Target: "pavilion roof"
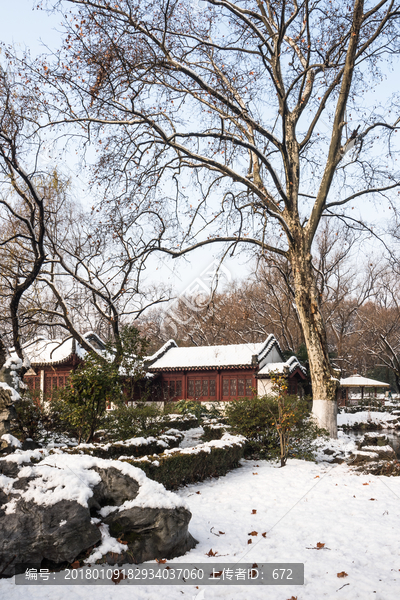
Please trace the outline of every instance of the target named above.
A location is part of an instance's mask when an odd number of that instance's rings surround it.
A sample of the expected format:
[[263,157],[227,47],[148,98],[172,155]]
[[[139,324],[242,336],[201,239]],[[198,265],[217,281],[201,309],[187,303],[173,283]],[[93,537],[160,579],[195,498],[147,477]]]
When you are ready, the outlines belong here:
[[390,387],[390,384],[376,380],[364,377],[358,374],[354,374],[354,375],[340,380],[340,387],[355,387],[359,388],[364,387]]

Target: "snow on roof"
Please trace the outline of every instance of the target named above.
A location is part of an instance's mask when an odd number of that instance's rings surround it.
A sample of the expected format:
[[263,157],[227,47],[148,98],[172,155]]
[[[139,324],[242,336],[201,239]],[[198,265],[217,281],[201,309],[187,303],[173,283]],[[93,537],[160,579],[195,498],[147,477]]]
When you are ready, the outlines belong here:
[[[86,352],[79,343],[71,336],[64,339],[55,339],[51,340],[45,338],[39,337],[24,345],[23,350],[32,365],[49,364],[58,364],[65,361],[75,353],[81,360],[86,356]],[[104,345],[98,336],[92,332],[89,332],[81,336],[92,346],[93,337],[100,341],[97,343]],[[96,349],[93,345],[93,350],[96,351]]]
[[255,355],[257,364],[264,359],[273,346],[278,344],[272,333],[265,342],[228,345],[185,347],[179,348],[173,340],[168,341],[152,358],[159,356],[154,361],[149,368],[153,371],[176,369],[191,369],[198,368],[251,366],[253,363],[253,358]]
[[176,348],[178,347],[175,341],[176,340],[170,339],[157,351],[152,355],[148,357],[145,357],[145,362],[151,364],[164,355],[169,349],[174,347]]
[[340,386],[343,387],[391,387],[388,383],[383,382],[364,377],[358,374],[354,374],[353,376],[346,378],[340,380]]
[[289,374],[292,374],[298,367],[304,375],[306,375],[306,371],[305,367],[303,367],[295,356],[291,356],[286,362],[282,362],[268,363],[259,370],[258,375],[268,375],[273,372],[280,373],[284,373],[285,370],[288,369]]

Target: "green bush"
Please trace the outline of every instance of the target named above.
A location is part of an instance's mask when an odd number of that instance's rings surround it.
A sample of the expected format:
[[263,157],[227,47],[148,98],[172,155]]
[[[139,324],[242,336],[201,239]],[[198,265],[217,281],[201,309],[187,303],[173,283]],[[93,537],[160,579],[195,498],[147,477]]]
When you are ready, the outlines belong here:
[[128,406],[124,404],[118,405],[116,409],[108,413],[105,428],[111,440],[126,440],[134,437],[156,435],[160,434],[165,427],[165,425],[161,419],[162,412],[154,403],[139,402],[134,406]]
[[[310,417],[308,400],[285,394],[280,396],[267,396],[242,399],[228,403],[226,409],[226,416],[233,433],[241,434],[247,438],[247,443],[245,451],[246,456],[255,458],[280,459],[283,467],[288,457],[294,457],[308,459],[313,459],[313,448],[312,443],[318,436],[327,433],[317,427]],[[282,436],[285,440],[282,445]]]
[[13,424],[15,428],[13,433],[22,439],[30,438],[36,442],[41,437],[41,433],[43,417],[43,410],[40,405],[27,395],[24,395],[19,401],[15,403],[16,418]]
[[85,356],[85,363],[72,372],[67,386],[59,390],[59,399],[50,402],[50,409],[55,419],[59,420],[67,433],[77,438],[79,443],[82,441],[91,442],[96,430],[105,427],[107,423],[106,412],[107,403],[121,401],[122,395],[121,383],[117,367],[112,363],[93,353]]

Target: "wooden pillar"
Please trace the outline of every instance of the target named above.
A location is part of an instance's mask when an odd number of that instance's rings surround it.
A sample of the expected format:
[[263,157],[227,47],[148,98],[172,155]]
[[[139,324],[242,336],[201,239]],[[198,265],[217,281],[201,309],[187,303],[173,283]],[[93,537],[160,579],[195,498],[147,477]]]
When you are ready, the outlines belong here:
[[187,372],[183,370],[182,392],[184,401],[185,400],[188,399],[187,380]]
[[219,370],[217,371],[216,384],[216,398],[219,403],[222,399],[222,390],[221,371]]

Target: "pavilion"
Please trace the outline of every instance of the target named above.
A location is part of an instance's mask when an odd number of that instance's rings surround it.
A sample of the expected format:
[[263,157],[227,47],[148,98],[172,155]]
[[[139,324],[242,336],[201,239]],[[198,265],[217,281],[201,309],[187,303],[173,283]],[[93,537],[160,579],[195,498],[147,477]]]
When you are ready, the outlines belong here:
[[358,374],[355,374],[351,376],[340,380],[340,384],[339,388],[341,391],[339,398],[338,405],[343,406],[347,405],[349,400],[349,390],[353,389],[361,389],[361,400],[365,399],[364,398],[364,392],[365,388],[373,388],[374,392],[374,397],[377,397],[377,388],[390,388],[390,385],[388,383],[364,377]]

